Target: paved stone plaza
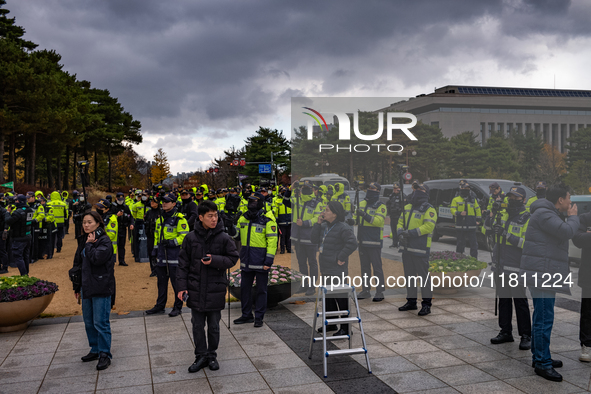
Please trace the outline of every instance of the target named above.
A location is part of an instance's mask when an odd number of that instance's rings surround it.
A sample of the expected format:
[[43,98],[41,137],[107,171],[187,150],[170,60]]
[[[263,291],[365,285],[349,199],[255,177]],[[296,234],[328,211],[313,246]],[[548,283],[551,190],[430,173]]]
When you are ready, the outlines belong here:
[[[0,335],[0,393],[213,393],[257,392],[262,393],[458,393],[580,393],[589,390],[591,365],[579,362],[578,312],[557,306],[551,349],[554,357],[565,363],[559,370],[566,381],[553,383],[536,376],[531,365],[531,352],[518,350],[518,342],[492,346],[488,340],[499,332],[492,299],[435,298],[431,316],[419,317],[414,312],[399,312],[396,308],[405,302],[402,298],[387,297],[384,303],[372,303],[370,299],[360,301],[373,374],[368,375],[363,355],[337,357],[329,360],[328,379],[322,379],[321,344],[316,345],[312,361],[307,356],[314,305],[310,297],[304,305],[285,303],[268,312],[263,329],[249,325],[222,327],[219,355],[220,371],[211,372],[208,368],[191,375],[186,370],[193,360],[190,315],[186,309],[182,317],[172,318],[165,315],[143,317],[139,311],[123,316],[112,316],[113,363],[106,371],[96,372],[95,362],[83,363],[79,359],[89,351],[81,317],[35,320],[27,330]],[[232,305],[232,319],[239,316],[238,303]],[[361,343],[357,328],[353,335],[355,347]],[[224,324],[227,318],[227,309],[223,314]],[[561,303],[573,310],[569,303]]]

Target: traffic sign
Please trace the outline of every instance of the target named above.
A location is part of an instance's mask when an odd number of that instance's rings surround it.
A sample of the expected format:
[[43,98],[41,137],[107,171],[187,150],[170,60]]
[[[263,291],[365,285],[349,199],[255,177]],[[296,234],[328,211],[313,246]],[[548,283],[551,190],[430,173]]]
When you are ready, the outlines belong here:
[[240,161],[238,160],[240,159],[234,159],[232,165],[234,166],[238,166]]
[[410,172],[406,172],[404,175],[404,179],[408,181],[410,181],[412,178],[412,174]]
[[269,164],[259,164],[259,173],[262,174],[270,174],[272,173],[271,169],[271,165]]
[[218,173],[219,169],[220,168],[215,168],[214,171],[216,173]]
[[244,166],[246,165],[246,161],[245,158],[241,158],[239,164],[240,166]]

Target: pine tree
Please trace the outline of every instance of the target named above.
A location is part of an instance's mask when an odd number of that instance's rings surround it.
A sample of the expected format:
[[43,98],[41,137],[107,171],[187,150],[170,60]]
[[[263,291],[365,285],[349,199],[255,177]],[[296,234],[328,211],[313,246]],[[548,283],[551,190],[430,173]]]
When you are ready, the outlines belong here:
[[170,175],[170,166],[166,155],[162,148],[159,148],[157,152],[154,156],[154,163],[151,170],[151,175],[150,179],[153,184],[157,184],[160,183]]

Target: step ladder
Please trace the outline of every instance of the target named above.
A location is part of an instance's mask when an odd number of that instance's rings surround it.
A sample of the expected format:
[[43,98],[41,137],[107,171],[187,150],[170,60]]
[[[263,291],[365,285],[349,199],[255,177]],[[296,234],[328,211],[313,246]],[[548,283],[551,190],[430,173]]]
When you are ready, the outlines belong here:
[[[356,292],[354,287],[347,285],[330,289],[326,286],[318,287],[318,292],[316,300],[310,345],[308,359],[312,358],[313,345],[317,342],[323,341],[323,356],[324,378],[327,378],[327,361],[329,356],[349,355],[358,354],[365,354],[368,372],[371,374],[371,370],[365,337],[362,324]],[[331,311],[326,311],[326,299],[328,294],[332,295],[343,294],[342,298],[347,297],[347,310]],[[344,324],[348,322],[348,335],[328,336],[326,330],[328,325]],[[351,324],[358,322],[361,336],[363,348],[352,348],[352,329]],[[346,339],[349,341],[349,349],[327,350],[327,341],[343,340]],[[316,337],[317,320],[320,316],[323,330],[321,337]],[[350,317],[350,302],[351,298],[355,301],[356,317]],[[319,301],[321,301],[321,312],[319,312]]]

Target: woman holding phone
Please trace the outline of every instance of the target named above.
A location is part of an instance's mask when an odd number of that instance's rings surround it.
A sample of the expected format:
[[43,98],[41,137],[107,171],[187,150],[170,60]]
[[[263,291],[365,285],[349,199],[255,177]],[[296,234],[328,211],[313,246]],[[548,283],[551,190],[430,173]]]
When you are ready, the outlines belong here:
[[99,213],[94,211],[84,214],[82,221],[83,232],[75,255],[73,269],[69,272],[74,284],[74,291],[77,300],[82,301],[82,310],[88,341],[91,349],[89,354],[81,358],[83,362],[98,360],[97,370],[104,370],[110,365],[112,356],[110,351],[111,343],[111,332],[109,319],[111,307],[111,298],[115,291],[113,248],[111,241],[105,231],[103,221]]

